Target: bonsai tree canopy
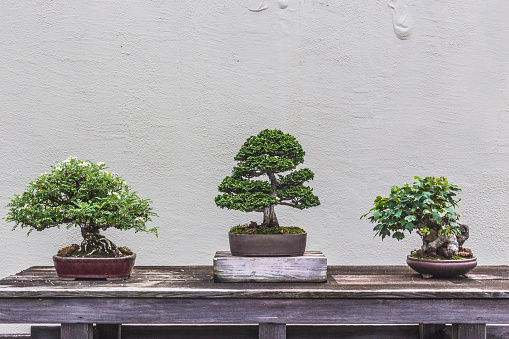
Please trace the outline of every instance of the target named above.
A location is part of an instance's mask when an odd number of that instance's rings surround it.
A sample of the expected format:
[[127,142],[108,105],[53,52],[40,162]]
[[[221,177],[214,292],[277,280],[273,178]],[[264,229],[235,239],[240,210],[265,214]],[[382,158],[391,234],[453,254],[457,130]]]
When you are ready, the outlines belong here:
[[258,135],[249,137],[234,158],[238,164],[233,168],[232,175],[225,178],[217,189],[222,193],[215,198],[216,205],[220,207],[248,212],[263,212],[263,218],[262,227],[278,227],[279,225],[274,208],[277,204],[302,209],[320,205],[319,198],[312,193],[312,189],[303,184],[313,179],[314,173],[306,168],[296,170],[297,166],[304,162],[305,153],[300,145],[294,137],[279,130],[265,130],[261,131]]
[[462,257],[473,257],[472,252],[462,246],[469,236],[469,226],[457,222],[460,216],[453,210],[457,205],[460,199],[456,199],[456,195],[461,190],[455,185],[449,184],[446,178],[425,177],[427,178],[414,177],[417,181],[410,185],[406,184],[401,187],[393,186],[388,197],[379,196],[375,199],[373,208],[360,218],[367,217],[371,222],[376,224],[374,231],[384,239],[387,235],[400,240],[405,237],[405,232],[411,233],[415,229],[422,239],[423,244],[420,250],[415,253],[421,257],[425,255],[432,257],[439,255],[449,260],[454,255]]
[[150,216],[157,216],[152,210],[150,199],[142,199],[115,173],[109,173],[106,169],[105,164],[79,160],[70,156],[68,159],[51,167],[51,172],[42,174],[35,180],[30,183],[22,195],[15,195],[7,206],[11,209],[4,219],[9,222],[15,222],[14,229],[18,226],[30,228],[28,234],[35,230],[40,231],[65,224],[67,228],[75,226],[80,228],[84,239],[81,245],[73,245],[63,249],[58,253],[65,256],[70,255],[89,256],[93,255],[106,256],[121,256],[131,254],[129,249],[117,246],[100,234],[101,230],[112,228],[123,230],[133,229],[137,232],[147,232],[157,234],[157,228],[147,229],[146,222],[151,220]]

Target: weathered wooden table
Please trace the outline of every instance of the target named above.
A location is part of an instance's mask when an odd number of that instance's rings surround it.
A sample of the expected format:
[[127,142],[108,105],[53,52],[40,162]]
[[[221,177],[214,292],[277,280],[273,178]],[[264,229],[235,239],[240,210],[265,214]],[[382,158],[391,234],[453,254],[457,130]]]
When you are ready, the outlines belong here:
[[420,338],[434,338],[441,324],[453,324],[452,336],[456,338],[485,338],[486,324],[509,324],[509,266],[481,266],[472,271],[468,278],[440,279],[425,279],[404,266],[328,266],[328,283],[213,283],[211,266],[177,266],[173,267],[135,267],[131,278],[125,281],[60,281],[52,267],[34,267],[0,280],[0,323],[61,323],[61,338],[72,339],[91,338],[92,324],[104,325],[111,338],[119,337],[120,324],[259,324],[259,338],[285,338],[288,324],[419,324]]

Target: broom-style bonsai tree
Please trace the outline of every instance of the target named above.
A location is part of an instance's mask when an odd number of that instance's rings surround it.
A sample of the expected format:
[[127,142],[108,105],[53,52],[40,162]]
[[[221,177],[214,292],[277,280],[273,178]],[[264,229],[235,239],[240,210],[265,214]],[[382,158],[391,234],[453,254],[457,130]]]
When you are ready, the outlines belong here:
[[260,226],[255,222],[251,222],[251,228],[261,228],[265,230],[278,228],[279,224],[274,207],[278,204],[300,209],[309,208],[320,204],[318,197],[313,194],[312,189],[303,184],[314,178],[314,173],[306,168],[295,170],[298,165],[304,162],[305,151],[294,137],[279,130],[266,130],[261,131],[258,135],[249,137],[234,158],[238,164],[233,168],[232,175],[225,178],[217,189],[223,193],[214,198],[218,207],[250,212],[263,212],[263,221]]
[[123,230],[133,229],[137,232],[149,232],[157,235],[157,228],[147,229],[145,223],[151,220],[150,216],[157,216],[152,210],[150,199],[142,199],[115,173],[109,173],[106,169],[105,164],[79,160],[72,157],[51,167],[51,173],[41,174],[36,180],[31,182],[21,196],[16,194],[7,207],[11,208],[4,220],[15,223],[13,230],[18,226],[30,228],[28,235],[34,230],[40,231],[66,224],[68,229],[74,226],[80,228],[83,239],[80,245],[76,244],[59,250],[59,255],[66,256],[108,256],[115,257],[133,254],[130,250],[124,247],[119,247],[99,233],[111,227]]
[[360,218],[369,216],[368,219],[375,224],[374,231],[384,239],[387,235],[401,241],[405,236],[404,231],[411,233],[414,229],[421,236],[423,243],[421,249],[414,251],[414,256],[419,257],[441,258],[450,259],[456,257],[470,258],[474,256],[470,249],[461,247],[469,236],[469,226],[458,223],[460,215],[453,211],[460,199],[456,199],[456,195],[461,190],[455,185],[449,184],[446,177],[430,177],[422,178],[415,176],[416,181],[412,185],[406,184],[402,187],[392,186],[390,195],[386,197],[379,196],[375,199],[373,208]]

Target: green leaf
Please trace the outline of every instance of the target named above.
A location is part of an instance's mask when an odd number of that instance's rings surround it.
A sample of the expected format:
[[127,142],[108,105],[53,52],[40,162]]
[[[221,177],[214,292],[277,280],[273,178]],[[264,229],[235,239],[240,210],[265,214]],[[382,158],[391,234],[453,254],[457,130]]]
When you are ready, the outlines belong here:
[[403,239],[405,237],[404,233],[398,231],[394,233],[393,233],[392,237],[398,240],[398,241]]
[[441,215],[435,212],[432,212],[432,216],[434,220],[441,221],[442,219],[442,217],[440,216]]
[[404,218],[404,219],[409,222],[415,221],[417,220],[416,216],[412,215],[409,215]]
[[410,232],[412,232],[415,226],[413,223],[409,222],[407,223],[406,223],[404,228]]

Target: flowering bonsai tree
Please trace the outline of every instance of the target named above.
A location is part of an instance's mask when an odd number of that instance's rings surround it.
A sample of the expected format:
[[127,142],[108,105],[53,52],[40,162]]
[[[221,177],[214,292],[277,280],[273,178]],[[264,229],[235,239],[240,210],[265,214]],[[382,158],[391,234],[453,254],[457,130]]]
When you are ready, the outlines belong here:
[[269,233],[280,233],[279,223],[274,209],[275,205],[283,205],[301,209],[309,208],[320,204],[318,197],[312,193],[312,189],[303,184],[314,178],[314,173],[306,168],[295,170],[298,165],[304,162],[305,153],[300,145],[294,137],[279,130],[262,130],[258,135],[249,137],[234,158],[238,164],[233,168],[232,175],[225,178],[218,188],[222,193],[215,198],[216,205],[220,207],[248,212],[254,211],[263,213],[263,221],[260,226],[255,222],[251,222],[250,229],[258,229],[257,232]]
[[59,255],[66,256],[108,256],[115,257],[133,254],[130,250],[124,247],[118,247],[99,232],[111,228],[123,230],[133,229],[137,232],[148,232],[157,234],[157,228],[147,229],[145,224],[152,216],[157,216],[152,210],[150,199],[142,199],[115,173],[106,172],[105,164],[79,160],[71,156],[64,161],[51,168],[51,173],[43,173],[35,180],[30,183],[22,195],[16,195],[7,206],[11,209],[4,219],[9,222],[15,222],[14,229],[18,226],[30,228],[28,234],[35,230],[40,231],[53,227],[64,225],[68,228],[75,226],[80,228],[83,239],[81,245],[76,244],[59,250]]
[[384,239],[387,235],[401,241],[405,236],[405,231],[411,232],[415,229],[422,239],[423,243],[421,249],[414,252],[414,256],[421,257],[425,256],[433,258],[439,257],[450,259],[455,256],[468,258],[473,257],[471,250],[461,246],[469,238],[469,226],[457,222],[460,216],[453,209],[461,199],[456,199],[457,192],[462,191],[455,185],[449,184],[446,178],[425,177],[427,178],[414,177],[417,181],[410,185],[406,184],[402,187],[392,186],[390,195],[386,197],[379,196],[375,199],[373,208],[360,218],[367,217],[371,222],[376,224],[374,231]]

